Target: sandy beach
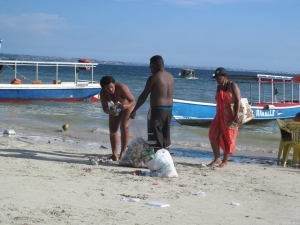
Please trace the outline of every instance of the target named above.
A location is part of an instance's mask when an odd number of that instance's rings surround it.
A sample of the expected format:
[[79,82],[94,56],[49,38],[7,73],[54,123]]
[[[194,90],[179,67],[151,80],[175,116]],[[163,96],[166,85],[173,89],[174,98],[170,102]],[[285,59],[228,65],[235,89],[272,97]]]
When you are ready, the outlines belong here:
[[[89,147],[79,143],[67,143],[56,140],[39,139],[33,136],[17,136],[6,137],[2,136],[0,140],[0,224],[108,224],[258,224],[300,224],[300,181],[299,177],[300,173],[299,168],[277,166],[269,162],[253,163],[239,163],[231,162],[226,169],[202,167],[198,165],[209,163],[211,159],[202,159],[178,157],[173,157],[179,178],[164,178],[145,176],[135,176],[131,173],[137,168],[123,167],[115,163],[102,163],[98,165],[93,165],[88,157],[94,155],[98,157],[108,156],[111,152],[109,148],[106,149],[102,146],[109,146],[108,137],[104,137],[96,148]],[[169,204],[171,206],[163,207],[148,206],[147,202],[157,202]],[[131,198],[139,198],[138,202],[123,201]],[[195,195],[203,192],[205,196]]]

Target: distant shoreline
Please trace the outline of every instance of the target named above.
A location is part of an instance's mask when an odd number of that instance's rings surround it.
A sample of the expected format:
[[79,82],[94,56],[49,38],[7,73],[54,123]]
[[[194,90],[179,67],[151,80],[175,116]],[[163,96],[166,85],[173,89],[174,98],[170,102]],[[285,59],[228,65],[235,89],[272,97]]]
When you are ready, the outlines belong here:
[[[74,57],[70,58],[69,57],[49,56],[40,56],[32,55],[16,54],[12,54],[0,53],[0,59],[8,59],[12,58],[20,60],[38,61],[60,61],[71,62],[78,61],[79,58]],[[92,62],[104,65],[113,65],[134,66],[148,66],[148,63],[132,62],[110,61],[105,60],[91,59],[90,59]],[[250,72],[262,73],[291,74],[299,74],[300,72],[290,71],[282,71],[260,70],[249,70],[238,68],[225,68],[229,71]],[[204,67],[194,66],[184,65],[180,66],[176,65],[165,65],[166,68],[189,68],[205,70],[210,70],[214,71],[216,67]]]

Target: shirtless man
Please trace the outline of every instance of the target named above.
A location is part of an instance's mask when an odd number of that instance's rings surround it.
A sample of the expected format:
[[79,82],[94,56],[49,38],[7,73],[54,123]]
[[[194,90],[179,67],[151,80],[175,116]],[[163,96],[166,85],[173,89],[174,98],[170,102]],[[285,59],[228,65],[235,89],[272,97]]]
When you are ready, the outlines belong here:
[[[105,76],[100,80],[100,84],[102,88],[100,92],[100,97],[102,106],[105,113],[109,114],[109,121],[110,139],[112,151],[112,156],[108,158],[114,161],[119,161],[125,154],[129,138],[130,121],[128,118],[135,104],[135,100],[134,97],[126,85],[122,83],[115,83],[115,79],[110,76]],[[122,110],[119,114],[112,108],[107,103],[111,101],[114,103],[121,102],[120,109]],[[121,148],[120,157],[118,157],[118,129],[120,125],[121,137]]]
[[129,117],[134,119],[137,111],[141,105],[145,102],[149,94],[151,93],[150,98],[150,108],[148,114],[148,140],[149,146],[154,148],[155,152],[162,148],[169,149],[171,144],[170,137],[170,125],[172,117],[173,96],[174,88],[174,79],[172,74],[164,70],[164,62],[162,57],[158,55],[154,55],[150,60],[150,67],[152,74],[147,80],[146,85]]

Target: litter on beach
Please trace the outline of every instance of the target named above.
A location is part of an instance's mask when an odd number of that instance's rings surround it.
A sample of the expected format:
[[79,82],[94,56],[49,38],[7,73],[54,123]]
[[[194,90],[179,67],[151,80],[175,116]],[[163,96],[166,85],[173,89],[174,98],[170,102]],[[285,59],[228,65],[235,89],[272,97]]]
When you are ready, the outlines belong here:
[[15,131],[11,129],[6,129],[8,130],[4,130],[3,134],[8,135],[16,135],[16,132]]
[[202,168],[207,167],[207,165],[203,163],[200,163],[199,167]]
[[166,203],[154,202],[148,202],[144,204],[146,204],[146,205],[158,207],[165,207],[170,206],[170,205]]
[[228,204],[234,206],[240,206],[240,203],[235,202],[231,201],[226,204]]
[[199,191],[198,192],[193,194],[194,195],[202,197],[205,197],[205,192]]
[[138,198],[124,197],[123,198],[122,196],[121,201],[135,202],[139,202],[141,200]]

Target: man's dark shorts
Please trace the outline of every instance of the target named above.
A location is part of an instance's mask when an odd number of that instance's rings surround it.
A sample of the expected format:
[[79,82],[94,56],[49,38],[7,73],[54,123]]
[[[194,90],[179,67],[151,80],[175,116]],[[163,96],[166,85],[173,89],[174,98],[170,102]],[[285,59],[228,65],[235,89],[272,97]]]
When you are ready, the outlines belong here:
[[158,107],[152,107],[149,109],[148,116],[148,142],[150,147],[154,147],[155,150],[158,150],[162,148],[168,148],[171,146],[170,133],[170,125],[172,118],[172,106],[166,106],[168,107],[160,106]]

